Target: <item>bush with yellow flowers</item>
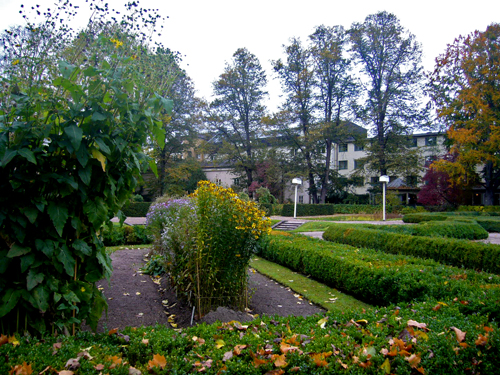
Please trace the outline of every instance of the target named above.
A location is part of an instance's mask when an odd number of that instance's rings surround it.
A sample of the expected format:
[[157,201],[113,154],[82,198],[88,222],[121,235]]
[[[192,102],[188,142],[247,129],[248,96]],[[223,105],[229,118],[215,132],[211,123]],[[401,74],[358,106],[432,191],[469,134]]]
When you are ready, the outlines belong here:
[[[241,200],[231,189],[227,189],[207,181],[199,181],[197,190],[189,197],[194,204],[196,215],[188,222],[181,220],[162,220],[163,226],[160,242],[164,248],[160,253],[169,255],[166,265],[169,276],[179,296],[184,298],[197,309],[198,315],[202,315],[219,306],[224,306],[241,309],[247,306],[247,271],[250,258],[254,252],[257,241],[262,235],[270,232],[270,221],[254,202]],[[183,238],[182,233],[186,234],[189,238]],[[164,241],[167,236],[170,241]],[[184,267],[177,267],[181,263]],[[169,235],[174,232],[176,236]],[[157,206],[152,205],[152,210]]]

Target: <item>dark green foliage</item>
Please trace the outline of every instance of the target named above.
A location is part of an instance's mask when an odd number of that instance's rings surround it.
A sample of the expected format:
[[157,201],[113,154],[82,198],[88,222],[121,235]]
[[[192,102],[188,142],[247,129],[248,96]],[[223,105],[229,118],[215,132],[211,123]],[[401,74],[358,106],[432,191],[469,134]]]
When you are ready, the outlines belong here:
[[[0,319],[3,333],[23,331],[40,332],[55,330],[68,333],[71,326],[75,329],[84,320],[94,328],[106,305],[106,301],[94,283],[111,274],[110,260],[98,235],[102,225],[115,215],[121,216],[120,209],[137,186],[142,164],[148,160],[141,147],[147,140],[160,132],[156,115],[171,108],[171,102],[146,90],[139,93],[138,86],[143,78],[137,71],[130,67],[133,59],[117,55],[115,42],[104,36],[86,35],[95,48],[110,58],[74,64],[60,60],[49,85],[39,82],[30,82],[31,86],[24,92],[4,89],[0,94],[0,249]],[[19,77],[3,77],[3,88],[12,87]]]
[[[318,323],[324,316],[298,317],[263,317],[248,323],[248,328],[242,328],[238,323],[203,325],[187,328],[180,333],[164,326],[128,328],[115,335],[80,333],[75,337],[44,337],[41,341],[31,337],[19,337],[20,345],[7,344],[0,346],[0,373],[8,374],[14,366],[25,362],[32,366],[33,373],[40,373],[49,366],[56,372],[63,370],[68,360],[76,357],[86,347],[91,357],[82,357],[76,373],[87,374],[99,373],[95,368],[99,364],[105,365],[103,373],[129,375],[129,367],[133,366],[143,374],[188,374],[199,368],[209,359],[211,366],[202,373],[261,374],[280,369],[274,365],[277,356],[283,354],[282,344],[299,347],[284,354],[287,365],[283,371],[300,374],[382,374],[381,366],[389,357],[391,373],[400,374],[419,374],[415,368],[421,368],[427,374],[463,375],[470,372],[466,369],[473,368],[479,373],[487,375],[497,374],[500,363],[500,336],[496,322],[488,322],[485,316],[464,315],[459,311],[460,302],[451,303],[435,311],[436,300],[431,303],[417,303],[399,308],[391,307],[369,310],[363,313],[335,312],[326,314],[324,329]],[[407,341],[407,355],[401,351],[394,357],[382,354],[382,349],[389,351],[399,346],[394,342],[402,333]],[[155,354],[165,358],[166,365],[164,369],[147,369]],[[459,345],[455,332],[451,327],[455,327],[466,333],[464,340],[465,345]],[[422,359],[414,369],[408,360],[411,354]],[[323,354],[325,363],[316,364],[312,356]],[[487,337],[486,346],[477,345],[476,341],[480,336]],[[425,328],[410,327],[410,321],[426,324]],[[113,365],[113,356],[121,359],[121,363]],[[365,351],[372,351],[372,355],[368,363]],[[258,358],[263,363],[256,367],[254,358]],[[222,341],[225,346],[218,348],[216,340]],[[233,354],[231,358],[223,358],[228,352]],[[243,345],[236,351],[236,345]],[[365,324],[357,324],[362,319]]]
[[150,206],[153,203],[149,202],[128,202],[122,209],[123,214],[127,217],[146,217],[148,211]]
[[147,262],[143,268],[141,268],[141,272],[148,275],[155,276],[159,276],[165,273],[166,272],[165,267],[165,259],[162,255],[156,254],[151,257]]
[[468,302],[463,307],[464,311],[488,314],[492,317],[500,317],[500,307],[497,303],[500,299],[500,276],[443,265],[433,260],[416,258],[409,256],[389,254],[374,250],[330,243],[316,239],[294,235],[271,235],[260,242],[259,255],[269,260],[290,268],[305,275],[309,275],[313,278],[328,285],[342,290],[370,304],[378,305],[401,304],[412,301],[425,301],[432,298],[448,301],[456,297]]
[[[381,205],[334,204],[297,204],[297,216],[316,216],[323,215],[346,214],[369,214],[380,213],[383,209]],[[283,216],[293,216],[294,212],[294,204],[284,204],[281,214]],[[398,213],[399,207],[386,206],[386,212],[391,213]]]
[[101,233],[103,242],[105,246],[136,245],[147,244],[151,244],[153,239],[149,229],[142,225],[137,225],[131,226],[127,225],[121,226],[116,226],[105,226]]
[[437,237],[442,237],[460,239],[476,240],[488,238],[488,233],[483,227],[479,225],[473,220],[469,221],[451,221],[439,222],[433,221],[423,222],[418,225],[390,225],[360,224],[355,227],[357,228],[366,228],[387,231],[387,232],[404,234],[416,236]]
[[487,232],[500,232],[500,218],[496,212],[487,212],[469,211],[467,212],[458,212],[436,213],[422,213],[408,214],[403,217],[403,221],[406,223],[417,223],[429,221],[442,221],[446,220],[463,221],[469,222],[474,221],[484,228]]
[[[404,254],[422,258],[433,259],[441,263],[500,274],[500,248],[496,245],[470,242],[466,240],[462,240],[447,238],[435,238],[395,233],[391,233],[387,231],[343,225],[336,225],[328,228],[323,235],[324,240],[347,244],[354,246],[366,247],[393,254]],[[429,231],[433,230],[431,225]]]

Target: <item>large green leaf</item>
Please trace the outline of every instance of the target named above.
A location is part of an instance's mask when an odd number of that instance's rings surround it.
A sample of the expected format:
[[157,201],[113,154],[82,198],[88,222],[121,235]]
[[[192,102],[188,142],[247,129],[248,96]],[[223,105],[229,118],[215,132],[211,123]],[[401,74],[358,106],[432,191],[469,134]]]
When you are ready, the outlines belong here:
[[32,224],[35,223],[37,217],[39,212],[37,208],[31,206],[23,209],[22,210],[23,213],[28,219]]
[[83,136],[83,130],[74,124],[69,126],[65,127],[64,132],[68,137],[75,151],[79,150]]
[[21,246],[16,243],[14,243],[11,247],[7,255],[7,257],[11,258],[23,255],[28,253],[32,250],[28,247],[25,247]]
[[36,287],[39,284],[44,280],[44,275],[45,274],[36,272],[36,270],[32,269],[28,272],[27,279],[27,290],[29,291]]
[[158,172],[156,162],[154,159],[150,159],[152,160],[149,160],[149,166],[151,170],[158,179]]
[[67,274],[72,277],[74,276],[74,272],[75,260],[72,255],[68,248],[64,245],[60,250],[59,254],[57,255],[57,259],[62,263]]
[[110,154],[110,149],[106,144],[103,139],[99,138],[96,138],[95,141],[99,147],[100,151],[104,152],[105,153]]
[[93,120],[91,121],[102,121],[106,120],[107,116],[104,114],[98,112],[94,112],[91,119]]
[[165,111],[169,114],[171,114],[173,109],[173,100],[169,99],[166,99],[162,97],[160,97],[160,102]]
[[21,273],[24,273],[35,261],[35,255],[32,251],[32,253],[25,255],[20,258],[21,260]]
[[6,256],[8,252],[7,250],[2,250],[4,251],[0,251],[0,274],[3,274],[8,269],[10,262],[11,264],[11,259]]
[[36,306],[43,314],[49,307],[49,296],[50,296],[48,288],[44,285],[38,285],[34,290],[32,294],[33,297],[35,301]]
[[65,61],[61,60],[60,62],[59,60],[59,69],[62,74],[64,78],[69,79],[71,79],[70,78],[76,67],[76,66],[73,65],[68,63]]
[[112,271],[111,260],[109,256],[104,252],[98,252],[97,254],[97,258],[99,262],[103,267],[105,272],[104,271],[104,275],[108,280],[111,275]]
[[21,290],[7,289],[2,299],[2,302],[0,308],[0,317],[2,317],[11,311],[16,305],[18,301],[21,296],[22,292]]
[[164,129],[156,126],[154,126],[152,130],[154,137],[154,138],[162,150],[165,144],[165,135],[166,133]]
[[18,153],[18,151],[17,150],[7,149],[5,152],[3,157],[1,161],[0,162],[0,167],[5,167]]
[[53,254],[54,250],[54,241],[50,240],[46,240],[36,239],[35,243],[38,250],[42,252],[49,258],[51,258]]
[[93,200],[87,200],[84,205],[84,214],[87,215],[90,221],[94,226],[95,228],[99,228],[107,218],[107,207],[104,201],[100,198],[96,198]]
[[54,202],[51,202],[48,207],[48,213],[53,223],[55,228],[60,236],[62,236],[64,227],[68,218],[68,211],[67,207],[65,207]]
[[77,239],[73,244],[73,248],[79,252],[84,255],[89,256],[92,254],[92,248],[88,246],[88,244],[84,241],[80,239]]
[[29,149],[27,148],[23,148],[18,150],[18,154],[22,156],[30,162],[36,165],[37,163],[34,153]]
[[89,185],[91,180],[92,169],[90,165],[88,165],[83,169],[80,168],[78,171],[78,174],[80,178],[85,185]]

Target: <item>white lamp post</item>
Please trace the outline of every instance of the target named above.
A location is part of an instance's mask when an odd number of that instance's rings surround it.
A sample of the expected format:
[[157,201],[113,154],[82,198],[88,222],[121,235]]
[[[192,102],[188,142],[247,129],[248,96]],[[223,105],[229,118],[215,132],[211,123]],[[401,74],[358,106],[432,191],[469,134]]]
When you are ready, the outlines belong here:
[[389,177],[387,175],[383,175],[379,177],[379,181],[382,182],[383,186],[383,221],[386,221],[386,183],[390,182],[389,181]]
[[302,180],[299,178],[296,178],[292,179],[292,184],[295,185],[295,193],[294,214],[294,218],[296,218],[297,204],[297,194],[298,186],[302,184]]

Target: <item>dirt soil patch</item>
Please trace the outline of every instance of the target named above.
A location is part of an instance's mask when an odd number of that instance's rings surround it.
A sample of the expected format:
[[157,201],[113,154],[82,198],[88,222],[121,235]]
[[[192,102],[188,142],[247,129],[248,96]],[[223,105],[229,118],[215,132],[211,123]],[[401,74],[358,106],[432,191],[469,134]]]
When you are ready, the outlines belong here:
[[[172,326],[169,321],[179,329],[203,322],[210,324],[216,321],[226,322],[236,320],[241,322],[251,320],[255,314],[260,314],[286,316],[307,316],[326,311],[312,304],[288,288],[252,270],[249,270],[249,292],[250,300],[248,312],[242,312],[224,308],[220,308],[207,314],[200,321],[194,316],[192,308],[177,300],[165,277],[160,280],[141,274],[140,269],[144,264],[149,249],[127,249],[114,252],[111,256],[114,271],[109,281],[101,280],[98,284],[108,302],[108,311],[99,322],[97,332],[104,332],[115,328],[122,329],[128,326],[136,327],[159,324]],[[90,330],[89,326],[83,329]]]

